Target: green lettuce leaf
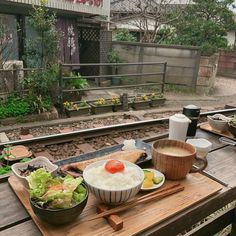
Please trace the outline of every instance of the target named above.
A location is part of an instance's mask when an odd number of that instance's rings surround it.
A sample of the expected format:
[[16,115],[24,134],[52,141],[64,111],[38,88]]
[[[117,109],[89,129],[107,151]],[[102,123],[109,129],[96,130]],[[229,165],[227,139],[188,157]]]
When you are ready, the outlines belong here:
[[49,182],[52,178],[51,174],[46,171],[45,169],[41,168],[33,172],[28,176],[26,178],[29,184],[30,190],[30,197],[33,198],[38,198],[42,196],[46,191],[47,187],[47,182]]
[[53,178],[50,174],[43,169],[38,169],[30,175],[27,179],[29,183],[30,189],[30,194],[31,198],[33,198],[36,203],[42,206],[46,206],[49,208],[68,208],[72,206],[75,202],[78,203],[82,201],[85,197],[86,193],[86,189],[81,185],[83,178],[82,177],[76,178],[71,177],[73,176],[67,176],[63,178],[61,177],[57,177]]

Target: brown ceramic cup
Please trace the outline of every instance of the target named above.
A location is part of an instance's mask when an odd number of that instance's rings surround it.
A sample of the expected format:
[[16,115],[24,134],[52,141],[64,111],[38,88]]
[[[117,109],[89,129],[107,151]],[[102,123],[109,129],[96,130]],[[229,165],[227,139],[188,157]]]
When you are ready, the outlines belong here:
[[[196,148],[190,144],[178,140],[162,139],[164,140],[159,140],[153,143],[152,152],[152,161],[155,168],[160,171],[165,175],[166,179],[175,180],[179,180],[184,179],[189,172],[197,172],[202,170],[207,166],[207,161],[196,157]],[[202,167],[197,169],[193,169],[193,164],[194,158],[204,163]],[[162,147],[170,147],[172,152],[164,154]],[[178,148],[183,149],[185,153],[178,152],[178,155],[176,149],[180,149]]]

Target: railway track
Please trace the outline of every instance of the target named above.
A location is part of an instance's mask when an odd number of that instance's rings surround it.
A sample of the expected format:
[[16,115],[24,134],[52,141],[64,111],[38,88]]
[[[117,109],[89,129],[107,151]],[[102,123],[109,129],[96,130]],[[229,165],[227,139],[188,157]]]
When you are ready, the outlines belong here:
[[[167,136],[169,116],[165,118],[137,121],[131,123],[110,125],[102,127],[85,129],[64,133],[43,136],[30,139],[10,141],[4,143],[0,143],[0,149],[3,149],[5,145],[24,145],[29,147],[33,152],[35,156],[44,155],[52,161],[61,160],[73,156],[77,156],[81,154],[122,143],[126,139],[141,139],[147,142],[163,137]],[[200,122],[206,121],[206,115],[212,115],[216,113],[222,113],[229,116],[236,112],[236,108],[231,109],[225,109],[205,112],[201,113]]]

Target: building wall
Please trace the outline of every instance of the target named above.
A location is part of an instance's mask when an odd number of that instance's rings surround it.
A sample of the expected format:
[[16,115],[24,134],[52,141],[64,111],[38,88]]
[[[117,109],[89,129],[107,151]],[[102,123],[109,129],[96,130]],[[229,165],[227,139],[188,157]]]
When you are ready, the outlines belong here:
[[[133,43],[119,42],[113,42],[113,47],[118,51],[121,58],[124,62],[167,62],[167,67],[166,82],[175,84],[186,85],[193,87],[197,86],[197,81],[200,59],[200,52],[198,47],[167,46],[154,44]],[[162,68],[157,66],[135,66],[131,67],[119,68],[119,73],[138,73],[142,72],[146,73],[153,72],[157,72],[162,70]],[[161,82],[161,76],[147,76],[149,77],[142,78],[143,82]]]
[[234,52],[225,53],[227,52],[221,52],[220,55],[218,64],[218,68],[217,75],[229,77],[236,78],[236,51],[232,51]]
[[[48,0],[47,6],[54,9],[67,11],[70,12],[86,13],[90,14],[103,15],[108,16],[110,11],[110,1],[104,0],[89,0],[91,1],[83,0],[76,1],[72,0]],[[40,4],[40,0],[6,0],[3,2],[8,3],[13,3],[17,4],[30,5],[35,4],[33,5],[38,5]]]

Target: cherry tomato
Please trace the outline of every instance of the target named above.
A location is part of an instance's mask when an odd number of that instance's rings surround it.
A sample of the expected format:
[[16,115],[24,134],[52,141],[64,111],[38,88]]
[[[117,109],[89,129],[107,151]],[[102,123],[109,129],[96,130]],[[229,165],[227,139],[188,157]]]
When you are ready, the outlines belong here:
[[121,161],[115,160],[110,160],[108,161],[107,161],[105,165],[105,169],[109,172],[113,174],[117,172],[119,172],[123,171],[125,167],[123,163]]

